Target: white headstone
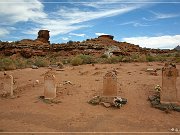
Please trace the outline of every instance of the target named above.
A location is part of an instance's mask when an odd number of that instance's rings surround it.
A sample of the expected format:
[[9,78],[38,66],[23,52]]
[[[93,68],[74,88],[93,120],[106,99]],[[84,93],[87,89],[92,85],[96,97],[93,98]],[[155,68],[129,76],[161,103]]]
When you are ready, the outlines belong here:
[[168,65],[166,64],[164,68],[162,70],[162,89],[160,99],[162,104],[163,103],[176,103],[178,102],[177,97],[177,93],[176,82],[178,74],[178,71],[175,66],[173,67],[172,65]]
[[45,74],[44,81],[44,95],[45,99],[52,99],[56,97],[56,83],[55,76],[52,74]]
[[4,78],[4,91],[10,94],[10,96],[13,96],[13,76],[11,75],[5,75]]

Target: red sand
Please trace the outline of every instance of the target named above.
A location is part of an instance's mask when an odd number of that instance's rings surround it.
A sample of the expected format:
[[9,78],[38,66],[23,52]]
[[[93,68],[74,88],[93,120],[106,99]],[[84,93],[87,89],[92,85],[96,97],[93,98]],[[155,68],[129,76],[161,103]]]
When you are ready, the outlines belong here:
[[[85,65],[74,67],[70,66],[66,66],[63,71],[56,71],[56,75],[58,84],[57,93],[57,100],[63,101],[62,103],[56,104],[47,104],[37,98],[43,94],[43,74],[50,69],[45,68],[33,69],[27,69],[7,71],[8,74],[12,74],[15,79],[15,93],[20,97],[13,99],[0,98],[0,134],[4,132],[170,132],[170,128],[178,128],[180,132],[180,112],[174,112],[166,113],[160,110],[151,107],[150,103],[147,100],[148,96],[153,92],[154,88],[158,83],[161,87],[162,78],[160,69],[158,72],[158,76],[153,76],[144,71],[149,67],[152,68],[162,68],[165,63],[155,63],[132,63],[110,64]],[[128,99],[128,103],[120,109],[106,108],[100,105],[94,106],[87,103],[93,96],[101,94],[103,77],[105,75],[106,71],[111,69],[114,68],[118,71],[118,95]],[[3,72],[0,72],[0,86],[2,91],[2,82]],[[62,85],[64,81],[71,81],[73,85]],[[177,84],[178,92],[180,89],[180,77],[178,77]],[[41,83],[33,87],[33,83],[38,79]],[[180,70],[180,65],[177,65],[177,69]],[[180,98],[180,91],[179,93]]]

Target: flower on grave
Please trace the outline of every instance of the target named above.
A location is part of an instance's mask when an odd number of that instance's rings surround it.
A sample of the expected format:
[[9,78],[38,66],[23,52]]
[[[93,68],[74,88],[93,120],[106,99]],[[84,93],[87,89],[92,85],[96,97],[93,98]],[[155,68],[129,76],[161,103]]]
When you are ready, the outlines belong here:
[[161,88],[160,85],[156,85],[154,89],[155,89],[156,92],[161,92]]

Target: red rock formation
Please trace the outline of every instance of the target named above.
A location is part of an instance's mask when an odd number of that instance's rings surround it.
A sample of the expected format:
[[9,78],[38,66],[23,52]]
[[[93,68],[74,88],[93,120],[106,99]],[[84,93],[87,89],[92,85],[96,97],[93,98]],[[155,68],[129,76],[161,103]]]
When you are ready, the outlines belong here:
[[44,43],[50,43],[49,39],[50,37],[49,35],[49,31],[47,30],[39,30],[37,39],[36,40],[36,41],[40,41]]
[[110,35],[102,35],[97,38],[104,38],[113,40],[114,36]]

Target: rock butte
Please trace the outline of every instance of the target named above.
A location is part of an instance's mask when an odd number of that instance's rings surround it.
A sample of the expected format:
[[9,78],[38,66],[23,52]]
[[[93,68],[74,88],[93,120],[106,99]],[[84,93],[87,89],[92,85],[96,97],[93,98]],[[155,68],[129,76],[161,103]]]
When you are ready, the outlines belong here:
[[50,36],[50,31],[46,30],[39,30],[38,34],[37,39],[34,40],[30,39],[23,39],[23,40],[10,43],[6,42],[0,42],[0,53],[6,55],[6,56],[10,56],[14,54],[21,54],[24,58],[29,58],[33,56],[43,56],[47,55],[48,52],[57,52],[61,51],[60,57],[61,56],[66,56],[68,57],[74,55],[82,54],[89,55],[89,54],[97,56],[101,56],[106,50],[108,45],[109,46],[115,46],[120,49],[116,50],[113,50],[113,54],[117,56],[122,55],[126,56],[133,55],[133,53],[145,54],[146,55],[152,53],[156,53],[154,54],[161,53],[168,53],[176,51],[174,50],[162,50],[158,49],[142,48],[140,46],[125,42],[121,42],[113,40],[114,36],[110,35],[102,35],[97,38],[89,39],[85,40],[81,42],[77,41],[77,42],[70,41],[66,43],[64,43],[50,44],[49,38]]

